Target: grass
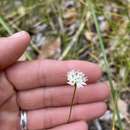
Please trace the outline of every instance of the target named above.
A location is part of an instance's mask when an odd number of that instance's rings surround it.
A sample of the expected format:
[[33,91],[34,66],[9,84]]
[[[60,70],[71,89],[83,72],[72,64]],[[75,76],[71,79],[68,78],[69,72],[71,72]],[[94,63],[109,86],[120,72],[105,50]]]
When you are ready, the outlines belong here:
[[[8,34],[11,35],[13,34],[13,32],[9,27],[2,17],[0,17],[0,23],[5,30],[5,32],[6,30]],[[25,54],[24,54],[27,60],[32,60],[32,59],[28,53],[26,51]]]
[[[60,38],[61,42],[61,47],[55,48],[60,50],[61,52],[57,59],[81,59],[90,61],[98,63],[103,69],[104,74],[102,78],[109,81],[111,88],[112,96],[110,102],[112,101],[112,103],[108,103],[109,108],[113,110],[113,126],[113,130],[124,130],[122,129],[130,130],[127,127],[127,121],[123,122],[120,118],[120,112],[118,109],[118,100],[122,99],[122,92],[126,91],[130,91],[130,82],[129,78],[130,72],[130,34],[130,21],[129,19],[130,15],[129,6],[130,8],[130,3],[125,2],[120,0],[114,1],[116,0],[92,0],[94,1],[86,0],[73,0],[75,5],[71,5],[67,8],[68,1],[62,0],[41,0],[35,1],[33,0],[25,1],[18,3],[14,0],[5,0],[0,3],[0,35],[3,36],[11,35],[13,33],[21,30],[25,30],[29,32],[32,37],[31,43],[25,54],[26,60],[31,60],[36,58],[44,54],[41,48],[42,48],[44,42],[40,39]],[[102,31],[101,28],[101,22],[98,17],[103,17],[107,23],[106,30]],[[38,44],[42,43],[39,48]],[[65,18],[66,15],[69,18]],[[74,13],[74,16],[71,14]],[[117,116],[118,122],[116,119]]]
[[[92,1],[88,0],[88,5],[90,8],[91,14],[92,12],[92,17],[93,17],[96,28],[97,33],[99,40],[100,47],[103,54],[103,56],[107,72],[109,83],[111,88],[112,100],[115,111],[116,116],[117,115],[119,127],[120,130],[123,130],[122,122],[121,119],[118,107],[117,100],[118,102],[117,97],[118,97],[117,92],[114,88],[114,86],[112,82],[111,72],[108,60],[107,61],[107,57],[105,51],[104,45],[103,38],[101,34],[99,25],[95,11],[94,5],[93,5]],[[113,116],[114,118],[115,121],[115,116]]]

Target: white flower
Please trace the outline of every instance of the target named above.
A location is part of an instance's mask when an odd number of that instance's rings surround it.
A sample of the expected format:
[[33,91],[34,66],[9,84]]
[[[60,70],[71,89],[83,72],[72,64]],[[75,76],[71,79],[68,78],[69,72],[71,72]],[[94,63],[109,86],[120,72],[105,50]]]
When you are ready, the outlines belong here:
[[82,88],[86,85],[88,85],[86,83],[88,80],[87,76],[82,72],[81,72],[77,70],[72,70],[68,72],[67,75],[67,83],[72,86],[74,86],[78,88]]

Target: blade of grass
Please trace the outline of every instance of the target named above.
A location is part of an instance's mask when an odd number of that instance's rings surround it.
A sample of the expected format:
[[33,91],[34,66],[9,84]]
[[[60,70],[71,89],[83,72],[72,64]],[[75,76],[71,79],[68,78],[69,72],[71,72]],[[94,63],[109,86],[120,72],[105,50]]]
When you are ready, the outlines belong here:
[[[38,48],[32,41],[31,39],[30,43],[30,47],[37,53],[40,54],[40,52]],[[21,29],[14,24],[13,27],[15,29],[18,31],[23,31]]]
[[[82,32],[85,26],[85,24],[86,20],[85,22],[86,14],[87,7],[85,7],[83,13],[83,15],[81,20],[81,24],[80,24],[79,28],[74,36],[68,45],[65,49],[60,58],[59,59],[59,60],[63,60],[67,55],[72,48],[74,44],[78,41],[78,39]],[[71,102],[70,107],[69,116],[67,122],[68,124],[71,120],[71,118],[73,107],[74,102],[76,93],[77,88],[76,90],[77,87],[75,85],[74,92],[73,93]]]
[[[0,23],[5,30],[5,32],[6,30],[8,34],[11,35],[13,34],[13,32],[9,27],[1,16],[0,17]],[[25,52],[24,54],[27,59],[30,60],[32,59],[30,55],[28,54],[30,53]]]
[[80,25],[78,29],[70,42],[61,55],[59,59],[59,60],[63,60],[68,54],[74,45],[74,43],[75,45],[78,40],[85,26],[86,21],[85,18],[86,20],[86,15],[87,7],[85,7],[82,14],[84,14],[82,16]]
[[60,56],[59,60],[63,60],[69,52],[75,43],[77,42],[80,35],[85,25],[85,22],[82,22],[78,30],[68,45],[65,49],[61,56]]
[[3,27],[8,33],[10,35],[14,34],[13,33],[12,31],[5,22],[1,16],[0,17],[0,23]]
[[76,89],[77,87],[75,85],[74,90],[71,103],[70,108],[69,116],[68,119],[67,123],[70,123],[72,112],[72,110],[73,106],[76,93]]
[[102,35],[100,31],[99,25],[96,14],[94,6],[92,2],[93,1],[88,0],[89,7],[94,21],[96,28],[97,34],[99,39],[99,43],[101,50],[103,54],[103,56],[105,63],[108,77],[110,86],[111,87],[112,99],[115,111],[118,119],[119,127],[120,130],[123,130],[123,128],[120,116],[118,107],[117,102],[117,94],[116,90],[115,90],[112,82],[111,73],[109,65],[105,51],[104,43],[103,40]]

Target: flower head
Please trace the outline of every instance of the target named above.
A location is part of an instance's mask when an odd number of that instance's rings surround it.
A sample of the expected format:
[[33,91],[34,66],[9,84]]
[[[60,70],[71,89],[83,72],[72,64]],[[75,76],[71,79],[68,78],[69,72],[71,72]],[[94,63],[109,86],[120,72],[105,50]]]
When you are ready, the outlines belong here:
[[81,72],[77,70],[72,70],[68,72],[67,75],[67,83],[72,86],[74,86],[78,88],[82,88],[86,85],[88,85],[86,83],[88,80],[87,76],[82,72]]

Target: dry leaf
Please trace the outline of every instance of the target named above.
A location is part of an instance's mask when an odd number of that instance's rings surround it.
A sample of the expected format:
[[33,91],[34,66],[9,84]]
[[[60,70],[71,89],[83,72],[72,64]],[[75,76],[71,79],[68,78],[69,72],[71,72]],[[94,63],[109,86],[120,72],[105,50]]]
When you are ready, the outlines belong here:
[[125,118],[126,119],[128,115],[127,108],[128,110],[128,106],[126,102],[120,99],[119,99],[117,103],[118,103],[118,106],[120,114],[122,119]]
[[65,12],[63,18],[64,16],[64,22],[65,26],[68,26],[74,23],[75,22],[76,22],[78,14],[77,13],[75,8],[70,8],[72,9],[67,9]]
[[24,54],[17,60],[20,61],[25,61],[26,60],[26,56]]
[[64,19],[68,19],[77,17],[77,13],[75,8],[70,8],[72,9],[67,9],[67,10],[64,15]]
[[96,35],[92,32],[90,32],[86,31],[85,34],[84,34],[87,40],[92,41],[94,36]]
[[52,38],[51,39],[47,39],[45,42],[44,44],[43,42],[43,45],[40,51],[40,55],[38,57],[39,59],[43,58],[41,59],[45,58],[49,58],[58,59],[60,55],[61,51],[61,42],[60,38],[55,38],[57,39]]

